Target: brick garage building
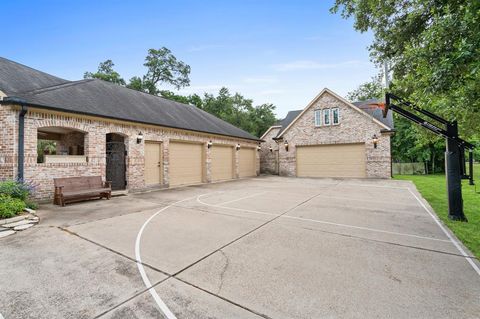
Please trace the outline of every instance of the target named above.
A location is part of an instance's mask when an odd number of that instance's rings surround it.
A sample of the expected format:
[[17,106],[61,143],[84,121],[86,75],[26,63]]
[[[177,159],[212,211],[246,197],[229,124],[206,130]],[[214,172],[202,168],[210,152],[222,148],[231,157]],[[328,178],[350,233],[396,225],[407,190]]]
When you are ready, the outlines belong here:
[[13,179],[19,177],[36,185],[36,198],[41,199],[53,198],[53,178],[60,177],[99,175],[112,182],[114,189],[139,190],[149,188],[194,184],[254,176],[259,173],[259,153],[257,149],[260,139],[197,108],[126,88],[99,80],[67,81],[5,59],[0,58],[0,174],[0,179]]
[[352,104],[328,89],[324,89],[309,103],[305,109],[289,112],[286,118],[268,129],[261,138],[266,141],[261,145],[261,172],[286,176],[311,177],[343,177],[366,178],[390,178],[391,171],[390,137],[393,132],[393,121],[390,111],[388,117],[384,119],[380,109],[373,109],[369,101]]

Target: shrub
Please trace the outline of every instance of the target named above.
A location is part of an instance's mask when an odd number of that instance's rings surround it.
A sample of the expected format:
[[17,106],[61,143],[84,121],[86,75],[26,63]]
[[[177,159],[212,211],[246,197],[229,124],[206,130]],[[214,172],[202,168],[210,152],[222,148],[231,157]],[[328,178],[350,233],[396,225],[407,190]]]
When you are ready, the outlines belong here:
[[24,201],[30,196],[33,191],[33,186],[23,182],[10,180],[8,180],[0,182],[0,195],[5,195]]
[[0,218],[7,218],[12,217],[16,215],[24,210],[26,205],[25,204],[21,199],[11,197],[11,196],[0,194]]

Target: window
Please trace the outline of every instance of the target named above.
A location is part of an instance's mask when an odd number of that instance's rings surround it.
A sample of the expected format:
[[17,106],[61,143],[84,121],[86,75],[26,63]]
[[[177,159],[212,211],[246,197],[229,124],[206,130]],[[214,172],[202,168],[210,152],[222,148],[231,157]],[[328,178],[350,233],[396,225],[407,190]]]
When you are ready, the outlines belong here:
[[85,139],[86,133],[78,130],[64,127],[42,127],[37,129],[37,163],[86,163],[85,148]]
[[323,121],[324,125],[328,125],[332,124],[330,122],[330,116],[331,110],[329,109],[324,109],[323,112]]
[[332,122],[334,125],[339,124],[339,108],[336,108],[332,109]]
[[322,125],[321,112],[323,111],[319,110],[315,110],[314,112],[315,122],[315,126],[320,126]]

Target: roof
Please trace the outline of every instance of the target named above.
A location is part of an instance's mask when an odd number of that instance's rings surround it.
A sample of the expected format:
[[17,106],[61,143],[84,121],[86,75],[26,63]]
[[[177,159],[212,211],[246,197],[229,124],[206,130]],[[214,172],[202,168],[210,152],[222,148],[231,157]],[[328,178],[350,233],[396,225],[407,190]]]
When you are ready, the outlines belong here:
[[369,114],[387,126],[391,129],[394,129],[393,115],[392,112],[388,112],[386,117],[384,119],[382,109],[377,106],[373,105],[376,103],[382,102],[380,100],[376,99],[370,99],[368,100],[355,102],[351,103],[356,106],[362,110],[363,111]]
[[303,110],[296,110],[292,111],[289,111],[284,119],[280,120],[278,123],[279,126],[281,126],[281,130],[278,132],[277,137],[281,135],[286,128],[292,123]]
[[0,90],[8,95],[24,92],[69,82],[69,81],[48,74],[18,63],[0,57]]
[[[5,59],[0,59],[0,90],[6,93],[8,97],[18,97],[25,101],[27,105],[67,112],[96,116],[162,126],[254,140],[260,139],[243,130],[234,126],[196,107],[130,89],[108,82],[97,79],[91,79],[76,81],[66,81]],[[4,67],[16,79],[10,84],[9,79],[3,75]],[[25,81],[35,83],[35,85],[21,84]],[[24,90],[32,86],[36,87],[30,90]],[[13,75],[17,70],[19,75]],[[51,84],[61,81],[55,85]],[[46,85],[42,88],[38,86]]]

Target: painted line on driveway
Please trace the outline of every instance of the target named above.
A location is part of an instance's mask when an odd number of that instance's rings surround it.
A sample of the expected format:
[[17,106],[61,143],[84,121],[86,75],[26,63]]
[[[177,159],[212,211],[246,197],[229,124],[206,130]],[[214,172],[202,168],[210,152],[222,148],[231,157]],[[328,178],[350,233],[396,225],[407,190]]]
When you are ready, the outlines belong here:
[[148,290],[164,315],[168,319],[176,319],[176,317],[160,297],[157,293],[155,289],[152,285],[146,273],[141,259],[140,246],[142,234],[146,227],[152,219],[162,212],[175,205],[188,200],[195,199],[196,195],[173,203],[161,209],[148,218],[142,226],[139,231],[136,238],[135,245],[135,257],[137,262],[137,266],[146,287],[150,287]]
[[250,198],[262,195],[268,192],[265,192],[267,191],[263,192],[262,192],[247,196],[240,198],[239,198],[232,200],[217,204],[215,205],[224,205],[235,202]]
[[[422,239],[437,241],[446,242],[451,242],[446,239],[441,239],[411,234],[395,232],[371,228],[359,226],[344,224],[337,223],[319,220],[305,218],[285,215],[281,216],[281,218],[317,223],[349,228],[364,230],[375,232],[390,234],[395,235],[404,236]],[[214,207],[233,210],[238,211],[246,212],[271,216],[278,216],[278,214],[271,213],[251,210],[217,205],[204,202],[200,199],[206,194],[197,196],[197,202],[204,205]]]
[[477,273],[480,277],[480,269],[472,259],[472,258],[468,256],[464,250],[456,240],[450,235],[449,231],[445,228],[436,215],[434,215],[420,199],[410,188],[407,188],[408,190],[420,204],[428,213],[449,239],[457,249],[465,258],[472,267]]

